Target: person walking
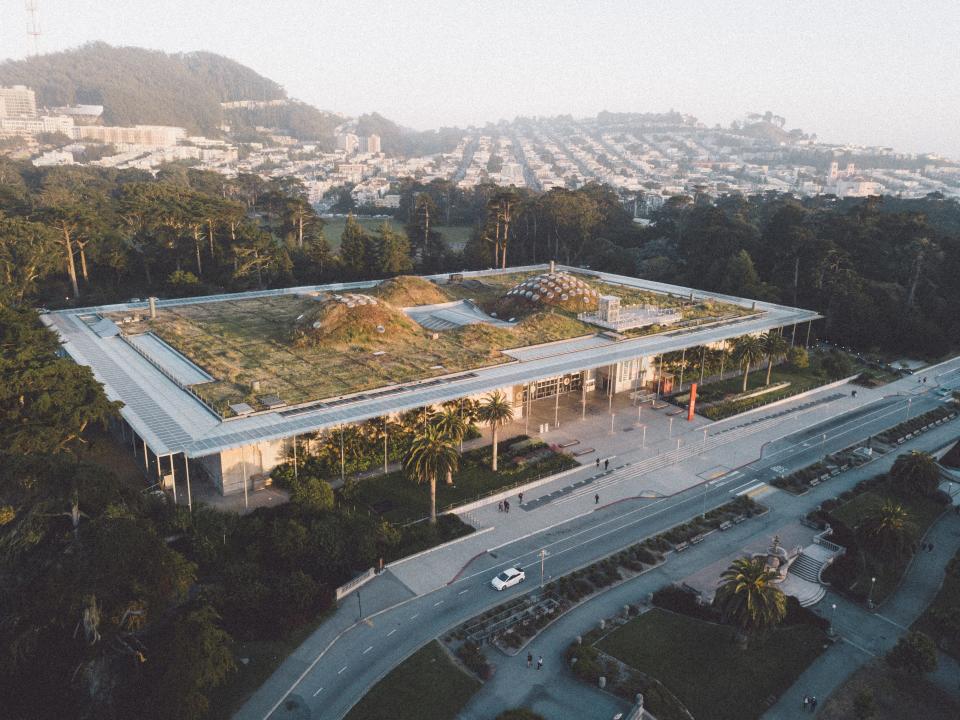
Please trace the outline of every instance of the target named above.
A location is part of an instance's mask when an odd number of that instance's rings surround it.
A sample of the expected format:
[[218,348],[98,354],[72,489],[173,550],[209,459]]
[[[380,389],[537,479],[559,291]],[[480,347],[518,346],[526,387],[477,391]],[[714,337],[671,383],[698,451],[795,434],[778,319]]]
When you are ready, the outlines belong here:
[[805,712],[809,710],[810,702],[810,697],[806,695],[803,697],[802,707]]
[[606,459],[604,462],[604,470],[608,470],[609,468],[609,459]]
[[543,663],[544,661],[542,656],[539,656],[537,663],[537,669],[538,671],[542,669]]
[[500,501],[498,504],[498,512],[503,512],[504,510],[504,505],[503,501]]
[[815,713],[816,711],[817,704],[817,700],[816,696],[813,696],[810,701],[811,712]]
[[532,653],[528,652],[527,659],[527,668],[531,668],[533,659]]
[[518,504],[522,505],[523,499],[523,494],[522,492],[518,494]]
[[509,501],[505,500],[504,500],[504,511],[508,514],[510,510],[510,506]]
[[595,505],[599,503],[599,494],[595,494]]
[[600,462],[601,462],[599,457],[597,457],[596,460],[596,467],[598,470],[600,466]]

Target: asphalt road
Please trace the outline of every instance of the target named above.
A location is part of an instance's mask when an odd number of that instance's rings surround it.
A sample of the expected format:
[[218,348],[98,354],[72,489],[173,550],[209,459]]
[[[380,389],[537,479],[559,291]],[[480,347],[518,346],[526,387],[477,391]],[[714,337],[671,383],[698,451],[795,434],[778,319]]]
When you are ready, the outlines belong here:
[[[801,468],[833,452],[918,414],[942,404],[943,400],[932,392],[911,397],[890,397],[768,444],[763,451],[761,459],[732,473],[674,496],[653,500],[631,500],[623,501],[487,553],[474,560],[454,583],[433,592],[412,598],[368,618],[347,631],[310,663],[289,694],[278,700],[272,711],[274,718],[291,717],[284,709],[284,700],[309,707],[311,718],[340,719],[377,681],[430,639],[443,634],[463,621],[517,595],[533,591],[539,583],[540,551],[546,549],[545,580],[562,575],[685,521],[707,509],[711,509],[781,472]],[[515,565],[527,570],[527,582],[498,594],[488,583],[497,570]],[[778,495],[769,495],[763,502],[775,502]],[[951,382],[960,386],[960,374]]]

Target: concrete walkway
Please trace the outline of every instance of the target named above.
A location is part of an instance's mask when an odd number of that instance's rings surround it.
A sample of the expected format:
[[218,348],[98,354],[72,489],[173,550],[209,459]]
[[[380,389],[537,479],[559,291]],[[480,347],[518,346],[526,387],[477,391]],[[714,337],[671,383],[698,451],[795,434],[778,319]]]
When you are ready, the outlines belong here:
[[[948,510],[929,530],[925,540],[934,544],[933,552],[920,551],[915,557],[897,591],[873,613],[833,593],[828,593],[816,611],[831,620],[840,640],[808,668],[797,681],[764,716],[770,720],[809,717],[810,713],[802,711],[802,700],[805,695],[817,696],[820,708],[828,696],[855,671],[868,662],[885,654],[919,617],[934,598],[942,583],[945,566],[960,547],[960,517]],[[929,677],[951,694],[960,695],[960,668],[955,660],[940,652],[938,671]]]

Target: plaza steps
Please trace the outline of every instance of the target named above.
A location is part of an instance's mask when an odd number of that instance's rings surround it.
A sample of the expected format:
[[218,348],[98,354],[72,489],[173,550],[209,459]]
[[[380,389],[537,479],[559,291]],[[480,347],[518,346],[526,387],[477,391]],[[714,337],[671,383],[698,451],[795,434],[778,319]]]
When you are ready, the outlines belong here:
[[824,562],[817,560],[802,552],[790,566],[789,572],[807,581],[812,582],[819,583],[820,573],[823,567]]

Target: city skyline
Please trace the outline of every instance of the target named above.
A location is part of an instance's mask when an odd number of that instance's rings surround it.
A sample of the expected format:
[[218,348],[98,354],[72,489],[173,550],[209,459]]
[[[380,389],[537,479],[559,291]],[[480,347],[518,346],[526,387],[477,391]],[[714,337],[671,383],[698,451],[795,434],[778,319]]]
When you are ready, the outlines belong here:
[[[125,21],[112,27],[102,22],[109,9],[97,0],[81,15],[47,4],[39,4],[39,52],[54,52],[95,40],[181,52],[204,49],[231,57],[284,85],[289,94],[326,110],[353,115],[374,111],[413,128],[478,125],[522,115],[591,115],[601,110],[651,112],[674,110],[695,115],[707,125],[726,125],[748,113],[770,110],[787,118],[787,128],[798,127],[829,142],[889,146],[897,150],[960,156],[960,140],[950,129],[953,109],[960,103],[960,92],[952,82],[960,61],[947,42],[960,28],[960,10],[942,3],[911,9],[878,2],[869,15],[819,2],[744,19],[743,10],[726,4],[683,8],[610,2],[588,12],[572,3],[552,4],[549,16],[542,4],[513,7],[498,2],[465,9],[425,3],[380,8],[368,3],[327,3],[319,7],[298,3],[268,7],[212,1],[188,13],[136,1],[126,6]],[[0,30],[0,44],[12,60],[33,52],[24,23],[8,22]],[[4,15],[11,18],[25,11],[10,1]],[[212,26],[230,31],[210,33]]]

